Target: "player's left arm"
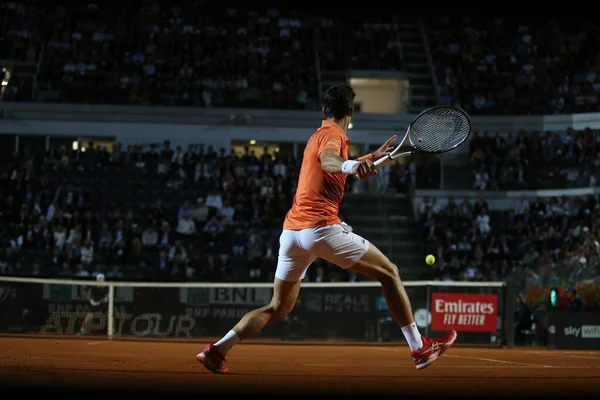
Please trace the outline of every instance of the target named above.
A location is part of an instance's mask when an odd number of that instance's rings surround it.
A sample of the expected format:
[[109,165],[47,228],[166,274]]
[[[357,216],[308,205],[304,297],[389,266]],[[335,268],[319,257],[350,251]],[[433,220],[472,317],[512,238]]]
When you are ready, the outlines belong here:
[[376,161],[375,157],[374,157],[373,153],[368,153],[370,154],[367,154],[357,158],[357,159],[355,160],[360,161],[368,160],[372,162]]

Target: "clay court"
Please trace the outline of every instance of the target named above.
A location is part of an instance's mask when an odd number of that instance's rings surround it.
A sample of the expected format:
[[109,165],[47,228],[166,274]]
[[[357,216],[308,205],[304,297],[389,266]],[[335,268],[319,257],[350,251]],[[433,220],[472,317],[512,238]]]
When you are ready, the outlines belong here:
[[462,396],[509,395],[567,395],[571,397],[600,390],[600,352],[580,351],[553,351],[535,348],[517,349],[499,349],[454,347],[427,370],[416,371],[405,346],[310,344],[271,344],[249,343],[239,345],[229,356],[230,373],[223,375],[215,375],[205,370],[193,357],[205,343],[113,340],[83,338],[75,339],[0,337],[0,356],[1,362],[0,385],[40,386],[70,390],[161,391],[198,392],[202,390],[243,393],[266,392],[294,394],[357,396],[403,395],[410,394],[429,395],[458,394]]

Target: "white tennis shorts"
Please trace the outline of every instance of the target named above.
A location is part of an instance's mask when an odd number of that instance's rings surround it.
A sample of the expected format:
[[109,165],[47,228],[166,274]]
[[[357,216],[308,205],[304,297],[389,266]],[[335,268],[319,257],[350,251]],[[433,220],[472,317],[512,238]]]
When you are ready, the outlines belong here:
[[280,236],[280,245],[275,278],[286,281],[296,281],[304,279],[307,269],[317,257],[346,269],[351,267],[362,258],[369,248],[369,241],[352,232],[352,228],[344,223],[316,228],[309,228],[301,230],[283,230]]

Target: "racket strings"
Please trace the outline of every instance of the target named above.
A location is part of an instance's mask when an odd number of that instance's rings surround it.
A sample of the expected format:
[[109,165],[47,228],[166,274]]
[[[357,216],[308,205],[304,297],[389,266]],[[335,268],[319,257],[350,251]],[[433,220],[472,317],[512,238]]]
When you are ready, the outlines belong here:
[[452,107],[439,106],[428,110],[422,113],[412,124],[409,131],[409,138],[415,150],[421,152],[436,153],[448,151],[458,146],[469,136],[471,129],[471,123],[469,117],[460,110]]

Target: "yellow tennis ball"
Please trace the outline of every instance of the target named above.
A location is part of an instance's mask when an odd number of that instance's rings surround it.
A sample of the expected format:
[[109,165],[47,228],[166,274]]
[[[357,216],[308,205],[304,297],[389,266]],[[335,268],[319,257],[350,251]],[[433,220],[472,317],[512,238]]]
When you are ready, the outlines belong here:
[[435,263],[435,257],[432,255],[430,254],[426,256],[426,263],[429,265],[431,265]]

